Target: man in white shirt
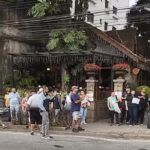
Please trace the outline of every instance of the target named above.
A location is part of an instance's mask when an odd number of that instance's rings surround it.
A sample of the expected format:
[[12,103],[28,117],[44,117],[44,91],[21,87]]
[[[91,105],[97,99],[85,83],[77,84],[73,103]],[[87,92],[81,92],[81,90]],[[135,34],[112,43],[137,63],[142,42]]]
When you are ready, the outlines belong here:
[[40,125],[41,125],[42,118],[40,114],[41,109],[43,111],[45,110],[42,104],[42,100],[41,100],[40,96],[35,89],[32,91],[32,95],[29,99],[27,103],[29,110],[30,114],[31,130],[31,135],[34,135],[34,130],[35,124]]

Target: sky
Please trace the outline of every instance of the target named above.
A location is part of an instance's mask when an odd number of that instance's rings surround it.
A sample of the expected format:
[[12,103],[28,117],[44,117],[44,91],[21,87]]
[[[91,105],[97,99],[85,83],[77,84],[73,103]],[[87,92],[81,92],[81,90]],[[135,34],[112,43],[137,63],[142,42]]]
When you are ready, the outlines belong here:
[[130,0],[130,6],[131,6],[135,4],[137,0]]

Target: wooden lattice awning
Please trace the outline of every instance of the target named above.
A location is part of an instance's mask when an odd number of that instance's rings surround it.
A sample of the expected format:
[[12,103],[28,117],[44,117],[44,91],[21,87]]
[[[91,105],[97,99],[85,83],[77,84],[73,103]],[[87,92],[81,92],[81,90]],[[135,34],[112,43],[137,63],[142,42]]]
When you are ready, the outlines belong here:
[[65,63],[66,64],[81,63],[85,63],[89,61],[92,62],[101,64],[102,63],[114,64],[117,63],[127,63],[134,67],[137,67],[143,70],[145,70],[150,71],[150,64],[145,62],[144,59],[139,56],[135,54],[129,49],[124,45],[113,39],[109,36],[100,30],[90,25],[85,24],[88,29],[86,32],[92,42],[92,39],[96,46],[96,48],[92,50],[81,51],[53,52],[39,52],[25,53],[19,54],[9,53],[9,57],[13,58],[13,62],[14,66],[19,67],[23,67],[22,68],[30,66],[36,63],[52,64],[52,65]]

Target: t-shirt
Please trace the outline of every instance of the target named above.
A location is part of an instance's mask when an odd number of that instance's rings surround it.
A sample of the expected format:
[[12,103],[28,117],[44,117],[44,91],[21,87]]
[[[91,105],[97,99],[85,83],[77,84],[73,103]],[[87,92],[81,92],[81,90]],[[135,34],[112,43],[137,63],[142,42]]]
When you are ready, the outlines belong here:
[[81,98],[78,96],[80,95],[72,93],[71,95],[72,109],[73,113],[75,111],[80,111],[80,109],[81,103],[74,103]]
[[116,97],[114,97],[110,96],[109,98],[108,96],[107,102],[108,100],[109,107],[111,111],[115,111],[115,109],[114,104],[118,102],[117,101]]
[[40,95],[37,94],[32,95],[28,100],[27,103],[31,108],[38,108],[39,107],[39,103],[38,96]]
[[46,111],[43,105],[44,98],[43,100],[44,96],[41,94],[36,94],[32,95],[29,99],[27,103],[31,108],[38,108],[42,111]]
[[15,93],[11,92],[8,97],[10,104],[11,105],[19,105],[20,101],[20,97],[18,93],[17,92]]
[[148,97],[147,95],[144,96],[141,94],[139,94],[139,96],[143,96],[144,98],[140,98],[140,103],[139,103],[141,108],[143,108],[143,109],[147,107]]
[[135,96],[130,93],[127,93],[126,99],[127,101],[127,105],[130,106],[134,104],[132,104],[132,100],[133,98]]
[[53,102],[53,108],[56,109],[61,109],[61,101],[58,96],[57,94],[55,97],[54,95]]

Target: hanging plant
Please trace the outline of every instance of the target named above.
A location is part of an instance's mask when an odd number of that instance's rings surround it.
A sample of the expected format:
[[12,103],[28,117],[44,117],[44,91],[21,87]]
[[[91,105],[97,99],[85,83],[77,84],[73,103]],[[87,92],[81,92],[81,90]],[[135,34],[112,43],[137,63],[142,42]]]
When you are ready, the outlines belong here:
[[84,66],[84,70],[87,71],[92,71],[96,72],[101,70],[101,69],[100,65],[92,64],[85,64]]
[[128,72],[130,68],[131,67],[127,64],[123,63],[124,64],[116,64],[111,67],[115,70],[123,70]]

